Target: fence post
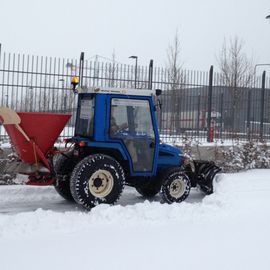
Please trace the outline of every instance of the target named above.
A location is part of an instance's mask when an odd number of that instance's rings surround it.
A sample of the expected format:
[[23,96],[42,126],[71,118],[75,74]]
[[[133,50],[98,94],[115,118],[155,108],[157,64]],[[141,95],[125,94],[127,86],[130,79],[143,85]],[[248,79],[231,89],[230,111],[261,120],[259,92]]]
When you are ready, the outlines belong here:
[[148,81],[148,89],[152,89],[153,77],[153,60],[151,59],[149,64],[149,68]]
[[0,69],[1,67],[1,54],[2,48],[2,44],[0,42]]
[[212,100],[213,82],[213,66],[211,65],[209,73],[209,80],[208,97],[208,106],[207,123],[207,142],[211,142],[211,118],[212,104]]
[[220,118],[219,129],[220,127],[219,131],[219,135],[220,139],[222,139],[223,125],[223,120],[224,116],[223,113],[224,93],[221,93],[220,98]]
[[251,132],[250,131],[250,124],[251,108],[251,89],[249,89],[248,92],[247,108],[247,119],[246,130],[248,141],[249,141],[251,137],[250,136]]
[[80,57],[79,72],[79,74],[80,86],[83,87],[83,79],[84,63],[84,52],[81,52]]
[[[2,52],[2,45],[0,42],[0,72],[1,70],[1,64],[2,54],[1,56]],[[2,98],[1,96],[1,106],[3,106],[3,98],[2,93],[1,94]],[[2,77],[0,73],[0,78],[2,81],[3,82],[4,82]],[[2,87],[2,91],[0,91],[3,92],[3,85]],[[1,81],[0,84],[1,86]]]
[[261,98],[261,105],[260,122],[260,140],[263,141],[263,130],[264,114],[264,107],[265,103],[264,99],[265,95],[265,83],[266,75],[266,71],[263,71],[262,79],[262,83]]
[[198,110],[197,117],[197,135],[199,139],[200,124],[200,116],[201,118],[200,112],[201,108],[200,110],[201,104],[200,106],[201,100],[201,94],[199,94],[198,97],[198,103],[197,112]]

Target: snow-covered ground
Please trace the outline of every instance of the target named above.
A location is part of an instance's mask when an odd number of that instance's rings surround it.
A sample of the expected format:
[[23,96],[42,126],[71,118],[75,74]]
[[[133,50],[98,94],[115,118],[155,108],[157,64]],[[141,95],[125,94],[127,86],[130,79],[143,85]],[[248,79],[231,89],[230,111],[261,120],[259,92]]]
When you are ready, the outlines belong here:
[[206,197],[195,189],[185,203],[171,205],[160,204],[158,196],[151,202],[145,200],[134,190],[127,187],[120,201],[114,206],[101,205],[95,208],[90,212],[86,212],[74,204],[68,203],[59,197],[51,187],[7,186],[0,186],[0,270],[25,269],[66,269],[113,269],[118,270],[125,269],[189,269],[219,269],[237,270],[260,269],[270,270],[270,170],[254,170],[235,174],[218,175],[214,194]]

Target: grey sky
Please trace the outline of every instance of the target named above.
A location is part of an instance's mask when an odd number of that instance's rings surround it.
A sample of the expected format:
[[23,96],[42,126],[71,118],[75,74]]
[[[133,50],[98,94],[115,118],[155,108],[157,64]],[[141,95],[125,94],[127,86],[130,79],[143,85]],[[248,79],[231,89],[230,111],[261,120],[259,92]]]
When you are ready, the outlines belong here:
[[266,20],[265,16],[270,14],[270,0],[191,0],[187,1],[177,0],[63,0],[23,0],[0,0],[1,15],[0,20],[0,41],[4,50],[10,52],[21,52],[33,54],[52,56],[77,57],[81,51],[86,51],[86,59],[96,54],[110,58],[114,49],[117,60],[123,63],[134,63],[127,56],[138,55],[139,64],[148,65],[149,59],[154,59],[155,65],[164,66],[166,59],[166,51],[170,42],[172,42],[176,29],[178,29],[182,50],[182,57],[185,68],[199,70],[208,70],[211,64],[217,65],[215,57],[220,49],[224,39],[237,35],[244,40],[246,52],[254,55],[256,63],[270,63],[270,20]]

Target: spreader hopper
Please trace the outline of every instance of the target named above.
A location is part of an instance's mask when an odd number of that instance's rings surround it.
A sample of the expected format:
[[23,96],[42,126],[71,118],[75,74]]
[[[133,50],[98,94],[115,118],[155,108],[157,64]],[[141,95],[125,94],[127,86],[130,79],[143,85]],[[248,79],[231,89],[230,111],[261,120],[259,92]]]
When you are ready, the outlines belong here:
[[49,163],[47,157],[48,153],[52,150],[55,142],[58,137],[71,116],[72,115],[66,114],[32,112],[17,112],[5,107],[0,107],[0,121],[4,126],[19,157],[22,161],[30,165],[41,163],[49,169]]

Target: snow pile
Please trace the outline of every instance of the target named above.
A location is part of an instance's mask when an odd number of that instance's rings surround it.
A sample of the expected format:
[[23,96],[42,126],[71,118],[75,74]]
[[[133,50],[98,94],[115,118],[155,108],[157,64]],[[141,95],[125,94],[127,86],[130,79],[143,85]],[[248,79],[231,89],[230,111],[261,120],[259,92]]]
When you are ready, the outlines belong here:
[[[203,198],[200,202],[195,202],[192,197],[199,191],[194,191],[189,201],[174,205],[162,204],[158,201],[152,201],[144,200],[134,190],[129,188],[117,205],[113,206],[105,205],[100,205],[92,209],[91,212],[86,212],[75,204],[63,202],[51,187],[37,187],[20,186],[12,186],[4,189],[1,193],[0,204],[4,206],[0,211],[10,214],[8,215],[0,215],[0,237],[10,239],[18,236],[24,236],[46,234],[70,233],[75,231],[86,230],[91,226],[102,226],[105,224],[120,227],[135,227],[149,225],[149,226],[162,225],[166,226],[173,222],[208,222],[209,219],[213,220],[224,217],[224,212],[220,211],[222,207],[226,208],[226,200],[221,200],[222,196],[211,196]],[[32,211],[31,205],[41,207]],[[48,204],[49,201],[54,201],[55,205]],[[65,207],[64,212],[61,207],[64,203]],[[26,211],[28,211],[20,213],[17,211]],[[157,196],[157,200],[161,199]],[[211,216],[208,215],[211,211]]]
[[269,226],[270,222],[270,170],[254,170],[237,174],[219,175],[215,186],[215,194],[205,197],[198,191],[194,190],[185,203],[171,205],[159,203],[158,195],[152,202],[145,200],[132,189],[128,187],[116,206],[101,205],[88,212],[78,208],[76,204],[68,203],[59,197],[51,187],[7,186],[1,186],[0,193],[0,246],[1,270],[24,269],[83,269],[87,267],[94,269],[165,269],[169,268],[180,269],[270,269],[270,259],[268,255],[268,248],[270,240]]

